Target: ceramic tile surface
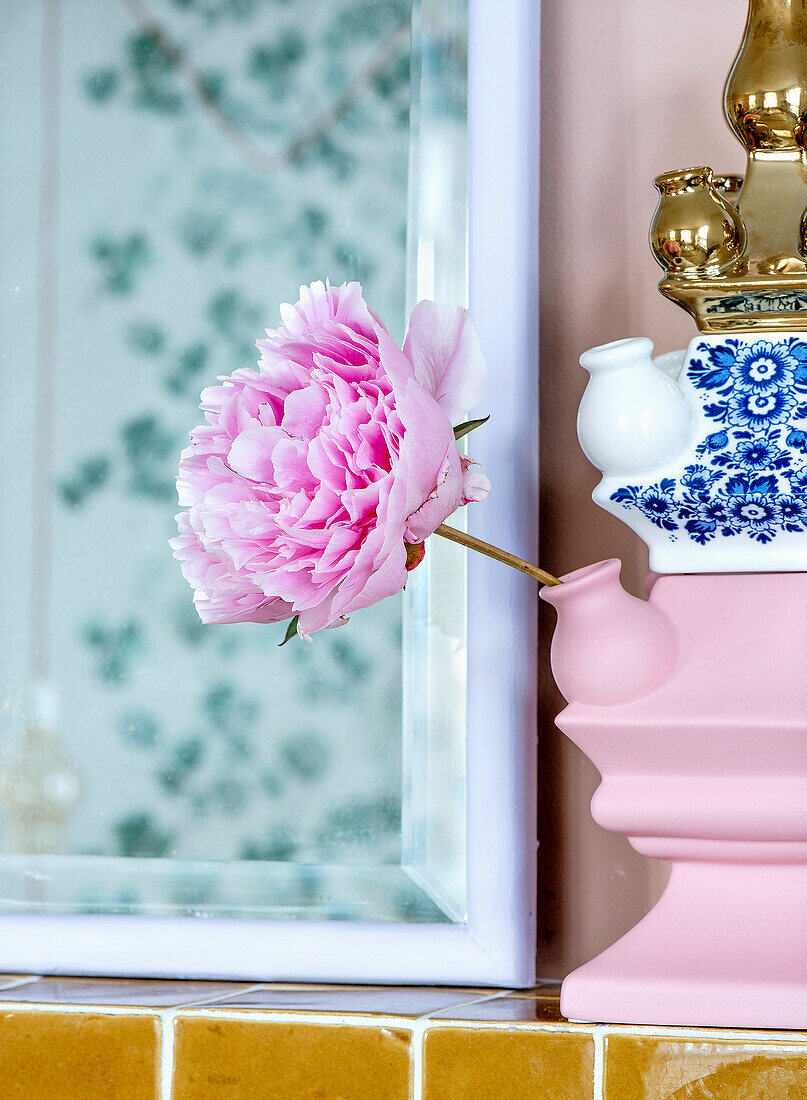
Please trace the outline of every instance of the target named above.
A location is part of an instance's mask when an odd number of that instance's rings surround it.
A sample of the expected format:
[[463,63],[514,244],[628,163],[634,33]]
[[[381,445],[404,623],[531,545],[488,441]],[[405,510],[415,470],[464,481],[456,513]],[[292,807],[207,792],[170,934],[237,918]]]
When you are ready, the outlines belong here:
[[122,1006],[173,1007],[209,1001],[235,995],[251,988],[249,983],[166,980],[138,980],[91,978],[44,978],[5,989],[0,988],[0,1002],[16,1002]]
[[735,1041],[666,1040],[619,1035],[606,1038],[605,1079],[604,1100],[801,1100],[807,1096],[807,1034],[802,1042],[763,1042],[740,1037]]
[[[807,1100],[807,1033],[693,1030],[691,1039],[661,1027],[634,1034],[625,1026],[604,1029],[604,1093],[594,1090],[594,1025],[569,1023],[559,1013],[559,987],[548,982],[528,991],[462,988],[375,987],[233,982],[6,976],[6,981],[23,983],[0,991],[0,1100],[329,1100],[441,1100]],[[172,1094],[159,1093],[161,1027],[174,1030]],[[422,1042],[421,1070],[414,1068],[413,1042]],[[413,1020],[418,1019],[418,1040],[412,1040]]]
[[388,1015],[418,1018],[452,1005],[461,1005],[487,995],[493,991],[482,989],[458,989],[403,987],[365,987],[359,986],[327,987],[309,986],[287,987],[269,985],[227,998],[221,1002],[222,1007],[271,1009],[285,1011],[336,1012]]
[[122,1016],[50,1012],[19,1011],[0,1013],[0,1095],[6,1100],[158,1100],[159,1046],[160,1041],[159,1020],[153,1015]]
[[560,1015],[557,991],[540,992],[525,994],[500,994],[463,1004],[458,1004],[435,1011],[430,1015],[435,1019],[448,1019],[487,1022],[508,1022],[539,1023],[568,1026],[573,1028],[586,1025],[571,1025]]
[[0,989],[6,989],[18,984],[37,980],[39,976],[34,974],[0,974]]
[[424,1039],[423,1100],[591,1100],[593,1096],[594,1043],[589,1035],[548,1033],[529,1029],[517,1032],[506,1029],[462,1028],[443,1027],[427,1031]]
[[174,1080],[171,1100],[338,1100],[408,1100],[410,1093],[411,1059],[410,1033],[381,1027],[275,1023],[180,1017],[176,1022]]

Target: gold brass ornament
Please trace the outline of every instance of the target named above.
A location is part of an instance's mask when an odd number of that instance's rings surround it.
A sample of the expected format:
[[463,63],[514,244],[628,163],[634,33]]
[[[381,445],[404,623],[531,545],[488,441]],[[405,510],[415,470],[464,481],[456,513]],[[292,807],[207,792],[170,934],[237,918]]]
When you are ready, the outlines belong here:
[[651,247],[659,264],[668,271],[684,277],[715,276],[735,268],[746,247],[745,226],[737,211],[715,186],[712,170],[706,166],[658,176],[654,182],[660,197],[650,230]]
[[744,180],[744,176],[733,174],[724,174],[722,175],[713,175],[713,183],[716,189],[726,198],[733,203],[737,202]]
[[653,254],[667,272],[659,285],[662,294],[689,311],[702,332],[748,331],[753,329],[807,331],[807,0],[750,0],[743,40],[724,88],[724,111],[728,124],[747,151],[747,167],[744,176],[715,175],[706,167],[669,172],[655,180],[660,196],[650,233]]

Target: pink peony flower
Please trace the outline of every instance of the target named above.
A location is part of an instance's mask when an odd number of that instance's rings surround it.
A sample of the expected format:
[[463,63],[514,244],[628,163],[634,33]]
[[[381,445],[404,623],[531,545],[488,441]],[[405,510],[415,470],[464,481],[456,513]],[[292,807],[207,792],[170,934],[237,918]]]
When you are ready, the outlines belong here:
[[485,369],[477,338],[465,309],[423,301],[413,310],[402,350],[365,303],[358,282],[330,288],[319,282],[302,288],[297,306],[281,306],[282,325],[256,344],[262,354],[257,369],[241,369],[201,394],[206,423],[194,429],[182,455],[177,483],[180,505],[188,509],[178,515],[179,536],[171,541],[203,622],[279,621],[298,615],[298,631],[303,635],[344,622],[348,614],[400,591],[407,579],[407,543],[420,543],[462,504],[486,497],[490,483],[458,449],[451,426],[465,417],[483,393]]

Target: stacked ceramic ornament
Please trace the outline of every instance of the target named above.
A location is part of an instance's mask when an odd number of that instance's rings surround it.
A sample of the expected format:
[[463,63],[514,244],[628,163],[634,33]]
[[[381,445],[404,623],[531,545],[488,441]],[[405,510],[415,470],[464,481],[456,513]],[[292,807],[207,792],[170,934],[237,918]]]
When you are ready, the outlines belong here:
[[552,668],[569,705],[557,721],[592,759],[604,777],[591,806],[600,825],[626,834],[638,851],[672,862],[671,883],[653,910],[619,942],[565,980],[562,1007],[571,1018],[661,1024],[807,1028],[807,279],[805,213],[807,198],[807,11],[803,0],[751,0],[744,39],[725,88],[725,117],[749,154],[745,178],[718,176],[703,166],[658,177],[660,199],[650,232],[653,252],[665,271],[660,291],[692,314],[699,331],[686,350],[654,359],[650,339],[627,339],[587,351],[580,362],[592,375],[580,408],[578,428],[582,449],[603,474],[593,499],[629,525],[648,544],[653,572],[647,602],[627,595],[618,584],[618,562],[587,567],[543,595],[559,610]]

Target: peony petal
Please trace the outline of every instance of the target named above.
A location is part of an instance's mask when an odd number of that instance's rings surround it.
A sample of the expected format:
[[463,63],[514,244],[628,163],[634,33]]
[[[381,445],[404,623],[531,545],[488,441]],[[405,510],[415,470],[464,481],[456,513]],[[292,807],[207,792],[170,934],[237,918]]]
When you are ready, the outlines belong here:
[[487,497],[491,489],[491,483],[485,474],[479,469],[478,464],[461,454],[462,482],[462,505],[474,502],[481,502]]
[[302,288],[298,304],[281,308],[282,324],[257,343],[262,353],[258,371],[243,367],[203,393],[205,423],[194,429],[181,459],[177,486],[181,503],[189,508],[178,517],[179,537],[172,542],[203,622],[277,621],[298,616],[299,635],[308,639],[314,631],[343,623],[350,613],[400,591],[406,580],[406,541],[421,541],[462,503],[485,496],[488,480],[458,451],[449,416],[461,402],[471,403],[482,363],[466,313],[423,303],[413,316],[405,355],[364,302],[359,283],[337,287],[316,283]]
[[408,542],[421,542],[430,535],[462,505],[462,477],[458,451],[455,446],[448,449],[442,466],[438,473],[433,490],[418,508],[408,515],[405,536]]
[[400,411],[406,429],[401,455],[406,471],[406,510],[407,520],[406,537],[408,541],[419,542],[429,535],[451,514],[460,506],[462,481],[460,458],[450,422],[444,412],[418,382],[411,378]]
[[233,440],[227,459],[230,468],[244,477],[257,482],[274,482],[274,470],[272,460],[272,453],[277,443],[288,438],[281,428],[257,426],[243,432]]
[[292,437],[309,441],[315,436],[321,427],[328,402],[327,394],[321,386],[313,384],[292,393],[286,398],[282,423],[283,430]]
[[262,591],[247,577],[233,574],[231,568],[216,551],[204,546],[193,526],[190,513],[184,511],[176,517],[180,535],[169,541],[175,556],[180,562],[183,574],[194,589],[194,604],[203,623],[230,623],[250,621],[269,623],[280,621],[291,613],[290,605],[280,600],[267,600]]
[[479,401],[485,386],[486,369],[476,332],[465,309],[424,300],[417,304],[411,314],[403,351],[413,365],[415,377],[434,398],[454,424],[463,421]]
[[386,331],[379,328],[377,331],[380,362],[391,383],[396,400],[400,404],[404,397],[408,383],[415,376],[412,364],[405,354],[395,343]]

